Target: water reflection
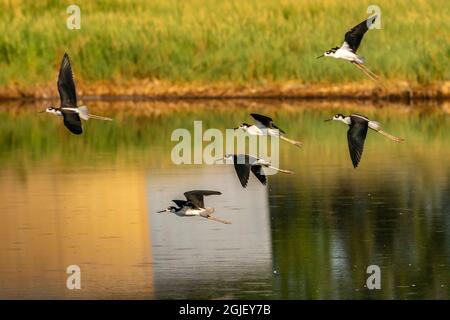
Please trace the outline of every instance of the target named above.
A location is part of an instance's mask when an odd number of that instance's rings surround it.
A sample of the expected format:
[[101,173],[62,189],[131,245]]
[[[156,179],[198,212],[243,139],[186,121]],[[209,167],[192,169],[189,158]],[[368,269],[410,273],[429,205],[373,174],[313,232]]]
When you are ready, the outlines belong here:
[[[153,298],[152,292],[151,247],[148,237],[149,231],[144,194],[144,180],[141,173],[134,170],[118,171],[105,168],[75,172],[66,172],[67,168],[39,165],[28,171],[24,182],[19,176],[7,170],[0,171],[0,210],[2,218],[0,237],[0,298]],[[81,268],[82,290],[66,290],[66,268],[70,265],[77,265]]]
[[[0,298],[284,298],[291,299],[386,298],[419,299],[450,298],[450,156],[448,106],[379,106],[336,103],[286,103],[238,101],[227,104],[216,102],[171,103],[147,102],[90,102],[91,110],[114,117],[114,123],[87,122],[84,136],[72,137],[57,119],[36,116],[39,105],[20,106],[2,103],[0,133]],[[266,189],[252,178],[246,190],[241,188],[231,166],[174,166],[170,161],[171,131],[181,127],[192,129],[193,120],[203,120],[203,128],[230,128],[249,118],[248,112],[271,114],[289,135],[306,143],[301,150],[288,144],[281,144],[280,165],[295,171],[295,175],[278,175],[269,177],[269,185]],[[406,144],[399,145],[369,131],[360,167],[354,171],[349,160],[345,132],[341,124],[325,125],[322,120],[336,113],[355,112],[364,114],[381,122],[388,132],[406,138]],[[232,221],[233,225],[224,225],[201,219],[153,214],[190,189],[210,189],[222,191],[223,195],[207,197],[207,203],[216,208],[217,215]],[[82,291],[65,290],[66,268],[70,264],[79,264],[82,270]],[[366,266],[378,264],[382,271],[382,290],[370,291],[365,288]]]
[[[272,263],[267,195],[267,190],[261,185],[254,183],[244,194],[232,166],[222,165],[214,168],[208,166],[197,168],[186,166],[176,169],[151,172],[148,179],[148,193],[154,263],[153,268],[155,276],[154,291],[159,298],[228,298],[263,297],[271,292],[271,273]],[[195,189],[221,190],[223,195],[205,197],[205,205],[216,208],[215,214],[233,223],[226,225],[200,218],[179,217],[173,214],[155,214],[156,211],[168,206],[172,199],[184,199],[183,192]],[[214,282],[221,285],[211,286]]]

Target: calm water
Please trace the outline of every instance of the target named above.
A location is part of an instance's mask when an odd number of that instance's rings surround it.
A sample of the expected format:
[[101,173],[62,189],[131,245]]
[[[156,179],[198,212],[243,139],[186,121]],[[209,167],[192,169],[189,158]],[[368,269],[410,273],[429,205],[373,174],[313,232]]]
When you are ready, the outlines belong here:
[[[450,135],[448,105],[381,106],[335,103],[293,103],[244,101],[224,104],[216,102],[174,103],[138,102],[89,102],[92,112],[113,117],[114,123],[88,121],[83,137],[73,136],[65,130],[59,118],[35,113],[44,106],[35,104],[0,103],[0,298],[114,298],[147,299],[170,298],[246,299],[255,298],[294,299],[393,299],[450,299]],[[177,166],[170,161],[170,152],[175,143],[170,141],[171,132],[177,128],[193,129],[193,120],[203,120],[203,128],[231,128],[244,121],[251,122],[250,111],[271,115],[288,136],[306,142],[302,149],[281,142],[281,167],[293,170],[295,174],[269,176],[269,187],[263,187],[251,176],[248,189],[241,189],[232,166],[187,165]],[[358,169],[353,169],[348,155],[345,126],[338,123],[323,123],[333,113],[361,113],[381,122],[387,131],[406,139],[405,144],[396,144],[372,132],[368,133],[363,158]],[[230,226],[202,219],[154,213],[168,206],[172,199],[183,199],[183,192],[193,189],[221,190],[222,195],[207,197],[207,205],[216,208],[217,215],[233,222]],[[66,267],[75,264],[81,267],[82,290],[66,290]],[[381,290],[370,291],[365,287],[367,266],[373,264],[381,267]]]

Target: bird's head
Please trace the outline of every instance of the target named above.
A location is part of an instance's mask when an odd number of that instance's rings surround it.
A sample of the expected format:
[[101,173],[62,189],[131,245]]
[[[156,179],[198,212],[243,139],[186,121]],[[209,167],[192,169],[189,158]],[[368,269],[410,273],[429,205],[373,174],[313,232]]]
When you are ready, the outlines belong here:
[[333,56],[335,53],[339,48],[340,47],[337,47],[333,48],[324,52],[323,54],[317,57],[317,59],[324,57],[326,57]]
[[223,165],[224,161],[229,160],[233,160],[233,155],[231,154],[225,154],[224,157],[220,158],[216,160],[215,159],[215,163],[222,163]]
[[343,123],[347,123],[347,118],[349,118],[342,114],[335,114],[332,118],[324,120],[327,121],[332,121],[330,120],[345,122]]
[[38,113],[44,113],[44,112],[53,114],[57,115],[61,115],[60,109],[59,111],[56,107],[52,106],[50,106],[48,107],[44,110],[43,110]]
[[245,131],[250,127],[250,124],[246,123],[242,123],[237,127],[233,129],[236,130],[241,129]]
[[178,207],[173,206],[169,206],[169,207],[163,210],[156,212],[159,213],[166,213],[170,212],[172,213],[176,212],[177,208]]

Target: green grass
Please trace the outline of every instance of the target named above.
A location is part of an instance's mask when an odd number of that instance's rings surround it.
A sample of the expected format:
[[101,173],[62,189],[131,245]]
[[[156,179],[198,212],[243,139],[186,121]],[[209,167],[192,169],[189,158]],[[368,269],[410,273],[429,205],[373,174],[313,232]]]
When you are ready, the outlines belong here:
[[[294,80],[309,83],[334,81],[347,82],[361,79],[360,71],[345,62],[314,58],[325,50],[342,43],[344,32],[366,17],[366,7],[373,2],[343,0],[339,1],[323,0],[316,1],[278,0],[215,1],[211,0],[173,1],[160,0],[144,1],[78,1],[81,11],[81,31],[66,29],[67,7],[72,1],[38,1],[0,0],[0,85],[17,84],[39,84],[54,80],[63,52],[67,51],[72,58],[77,78],[85,81],[143,79],[162,80],[177,84],[190,83],[208,84],[212,82],[242,84],[247,83],[256,84]],[[449,79],[449,65],[450,45],[448,39],[450,26],[448,1],[429,1],[421,0],[395,1],[380,0],[376,2],[382,10],[382,29],[369,31],[358,52],[366,57],[367,65],[377,73],[388,79],[427,83]]]

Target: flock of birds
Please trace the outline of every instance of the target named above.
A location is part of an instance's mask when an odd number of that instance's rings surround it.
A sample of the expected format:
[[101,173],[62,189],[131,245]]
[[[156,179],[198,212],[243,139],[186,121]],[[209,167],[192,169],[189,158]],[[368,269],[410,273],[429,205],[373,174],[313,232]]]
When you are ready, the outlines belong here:
[[[57,85],[60,98],[60,106],[51,106],[42,111],[63,117],[64,124],[71,133],[78,135],[83,132],[81,120],[97,119],[111,121],[111,118],[89,114],[87,106],[78,106],[74,79],[69,57],[65,54],[61,63]],[[340,121],[349,126],[347,133],[348,146],[351,160],[354,168],[358,166],[361,159],[368,128],[373,130],[396,142],[402,142],[403,139],[393,136],[383,131],[380,124],[362,115],[352,114],[346,116],[342,114],[336,114],[331,118],[324,121]],[[365,20],[348,31],[345,35],[344,43],[339,47],[335,47],[325,52],[320,57],[331,57],[349,61],[358,68],[371,79],[377,81],[378,77],[363,65],[363,58],[355,54],[364,35],[377,18],[376,15]],[[206,207],[204,203],[204,197],[211,195],[221,195],[220,191],[202,190],[193,190],[183,193],[187,200],[172,200],[177,206],[171,206],[158,212],[170,212],[180,216],[198,216],[223,223],[229,224],[230,222],[215,216],[214,209]],[[271,169],[283,173],[289,174],[293,171],[273,167],[270,162],[247,154],[228,154],[219,161],[229,160],[233,162],[236,173],[243,188],[247,186],[251,172],[263,185],[267,185],[267,177],[264,170]],[[298,147],[302,147],[302,142],[290,139],[285,136],[285,132],[275,125],[271,118],[260,114],[252,113],[255,123],[251,125],[245,122],[233,129],[245,131],[249,135],[262,135],[275,136]]]

